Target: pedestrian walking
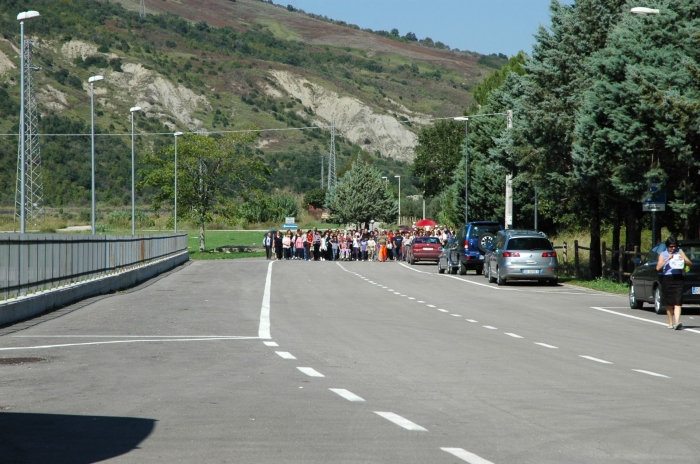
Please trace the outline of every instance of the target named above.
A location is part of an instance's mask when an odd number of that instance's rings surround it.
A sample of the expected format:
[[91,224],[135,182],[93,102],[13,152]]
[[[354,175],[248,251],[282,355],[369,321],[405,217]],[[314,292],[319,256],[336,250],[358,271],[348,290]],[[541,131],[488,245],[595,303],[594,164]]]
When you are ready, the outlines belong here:
[[277,260],[281,260],[282,259],[283,247],[283,239],[280,231],[277,231],[275,235],[274,240],[275,255]]
[[670,237],[665,241],[666,250],[659,253],[656,269],[659,273],[661,277],[662,291],[662,303],[666,306],[666,310],[669,322],[668,328],[678,330],[682,329],[682,323],[680,322],[684,284],[683,268],[692,264],[690,260],[679,247],[675,237]]
[[273,232],[268,232],[266,236],[264,237],[263,244],[265,248],[266,256],[266,260],[270,260],[272,257],[272,253],[274,242]]

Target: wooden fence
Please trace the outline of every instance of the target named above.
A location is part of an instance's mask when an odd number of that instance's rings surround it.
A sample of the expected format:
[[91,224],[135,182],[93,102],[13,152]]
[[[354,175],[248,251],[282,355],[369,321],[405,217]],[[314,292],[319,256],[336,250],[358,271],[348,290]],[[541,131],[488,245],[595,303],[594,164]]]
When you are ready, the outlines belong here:
[[[617,250],[607,247],[605,242],[602,242],[601,247],[602,251],[601,256],[602,278],[615,277],[618,283],[622,283],[627,282],[631,273],[627,270],[631,268],[630,264],[633,259],[644,256],[647,252],[641,252],[636,245],[632,251],[626,251],[623,246]],[[554,250],[562,250],[561,255],[558,252],[560,269],[564,275],[579,278],[590,278],[590,270],[587,265],[581,266],[581,252],[588,252],[590,257],[590,247],[586,247],[579,245],[578,240],[574,240],[573,253],[573,266],[569,261],[569,247],[567,243],[563,241],[563,245],[554,246]],[[617,260],[617,269],[612,269],[612,263]],[[608,261],[608,252],[611,255]]]

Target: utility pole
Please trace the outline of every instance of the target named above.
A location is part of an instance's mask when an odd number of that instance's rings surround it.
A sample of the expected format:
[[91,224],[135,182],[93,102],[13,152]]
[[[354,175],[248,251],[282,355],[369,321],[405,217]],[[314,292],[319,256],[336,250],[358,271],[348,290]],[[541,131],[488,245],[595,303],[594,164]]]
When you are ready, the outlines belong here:
[[140,0],[139,15],[142,18],[144,18],[146,14],[145,11],[145,0]]
[[[513,215],[512,180],[512,174],[506,174],[505,206],[505,228],[508,229],[512,228],[513,224]],[[513,111],[508,109],[507,116],[507,129],[510,130],[512,129],[513,121]]]
[[324,163],[325,165],[324,155],[321,155],[321,189],[324,189]]
[[327,180],[328,189],[331,190],[336,187],[337,183],[336,168],[336,159],[335,142],[334,138],[335,134],[335,122],[333,118],[331,126],[331,146],[329,155],[328,172],[328,182]]

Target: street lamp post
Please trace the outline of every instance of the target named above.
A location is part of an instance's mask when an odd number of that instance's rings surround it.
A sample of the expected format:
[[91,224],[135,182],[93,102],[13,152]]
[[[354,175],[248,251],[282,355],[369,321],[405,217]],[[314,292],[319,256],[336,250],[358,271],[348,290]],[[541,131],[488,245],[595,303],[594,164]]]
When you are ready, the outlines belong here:
[[388,181],[388,177],[386,176],[382,176],[382,179],[386,180],[385,181],[385,185]]
[[174,147],[174,232],[177,233],[177,170],[178,166],[177,157],[177,142],[178,136],[183,135],[183,132],[175,132],[174,135],[175,140]]
[[457,121],[465,121],[465,225],[468,221],[468,164],[469,160],[468,149],[468,125],[469,117],[455,117],[454,120]]
[[395,178],[398,178],[398,225],[400,225],[401,221],[401,176],[396,174]]
[[141,110],[141,108],[137,106],[130,108],[131,118],[131,134],[132,132],[131,141],[131,179],[132,201],[132,235],[135,235],[135,167],[134,144],[134,113]]
[[94,109],[94,83],[102,80],[105,78],[100,75],[89,77],[88,82],[90,83],[91,97],[91,231],[92,235],[96,235],[96,212],[95,189],[95,142],[94,138],[95,134]]
[[25,141],[25,125],[24,108],[25,104],[24,65],[24,57],[25,53],[24,46],[24,22],[25,20],[40,16],[39,12],[31,10],[17,14],[17,18],[20,22],[20,39],[21,75],[20,79],[21,83],[20,96],[21,94],[20,103],[20,156],[21,169],[20,178],[20,233],[26,233],[26,191],[25,187],[26,181],[26,164]]

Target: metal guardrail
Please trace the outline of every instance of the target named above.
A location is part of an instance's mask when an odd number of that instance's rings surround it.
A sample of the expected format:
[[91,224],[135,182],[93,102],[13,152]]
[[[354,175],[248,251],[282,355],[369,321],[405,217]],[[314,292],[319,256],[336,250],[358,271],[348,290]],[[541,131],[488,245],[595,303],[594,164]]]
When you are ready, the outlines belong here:
[[134,267],[187,250],[187,234],[171,234],[124,236],[94,235],[28,234],[0,234],[0,299],[5,300],[86,280]]

